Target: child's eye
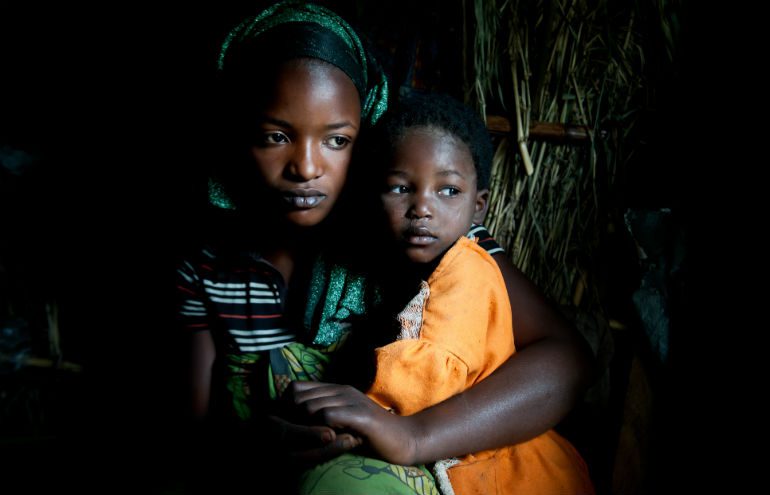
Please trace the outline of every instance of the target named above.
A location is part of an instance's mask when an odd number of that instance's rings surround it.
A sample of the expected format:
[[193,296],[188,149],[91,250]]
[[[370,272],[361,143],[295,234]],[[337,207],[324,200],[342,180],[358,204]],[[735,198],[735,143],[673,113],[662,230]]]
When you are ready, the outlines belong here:
[[453,186],[446,186],[448,187],[444,187],[439,190],[438,194],[442,196],[454,196],[458,195],[461,191],[457,188]]
[[390,185],[387,187],[387,191],[391,193],[400,194],[405,194],[409,192],[409,190],[407,186],[403,185]]
[[339,150],[344,149],[351,141],[348,137],[342,136],[336,135],[338,136],[332,136],[325,141],[325,144],[332,149]]
[[290,142],[288,138],[284,133],[278,132],[270,132],[263,135],[263,142],[266,144],[282,144]]

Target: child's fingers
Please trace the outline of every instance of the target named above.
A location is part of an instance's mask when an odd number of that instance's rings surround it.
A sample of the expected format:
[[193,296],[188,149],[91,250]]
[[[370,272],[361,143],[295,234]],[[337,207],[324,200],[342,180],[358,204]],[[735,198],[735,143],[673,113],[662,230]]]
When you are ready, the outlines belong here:
[[348,396],[340,394],[335,394],[331,395],[325,395],[317,397],[305,399],[300,403],[305,411],[310,415],[314,415],[320,411],[337,408],[350,406],[351,402]]
[[304,449],[327,444],[336,440],[336,433],[331,427],[320,425],[301,425],[289,422],[277,416],[269,416],[269,419],[274,422],[279,429],[281,438],[289,445]]
[[321,398],[328,397],[338,397],[361,394],[351,387],[344,385],[331,384],[318,382],[307,382],[295,381],[290,384],[289,392],[295,404],[305,404],[310,401]]
[[338,444],[342,448],[350,449],[355,448],[363,444],[364,442],[363,438],[357,435],[349,433],[342,433],[337,435],[337,437],[334,443]]
[[298,391],[310,390],[316,388],[322,387],[330,385],[329,383],[312,381],[295,381],[297,380],[291,382],[290,387],[295,390]]
[[296,403],[300,403],[306,400],[326,395],[335,394],[339,386],[340,385],[320,382],[300,381],[291,381],[288,391]]

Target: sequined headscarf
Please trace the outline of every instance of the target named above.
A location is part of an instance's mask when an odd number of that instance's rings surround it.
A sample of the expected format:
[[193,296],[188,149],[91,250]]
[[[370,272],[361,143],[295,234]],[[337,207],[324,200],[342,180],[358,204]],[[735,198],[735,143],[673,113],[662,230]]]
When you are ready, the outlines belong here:
[[[244,20],[228,34],[221,47],[218,62],[218,71],[233,80],[240,78],[248,79],[249,75],[258,77],[259,68],[273,63],[298,58],[312,58],[321,60],[337,67],[350,77],[357,89],[361,100],[361,122],[366,125],[373,125],[387,109],[388,89],[386,76],[378,64],[365,48],[356,32],[341,18],[333,12],[322,6],[293,1],[284,1],[269,7],[256,16]],[[220,182],[209,179],[209,201],[215,206],[226,209],[236,208]]]

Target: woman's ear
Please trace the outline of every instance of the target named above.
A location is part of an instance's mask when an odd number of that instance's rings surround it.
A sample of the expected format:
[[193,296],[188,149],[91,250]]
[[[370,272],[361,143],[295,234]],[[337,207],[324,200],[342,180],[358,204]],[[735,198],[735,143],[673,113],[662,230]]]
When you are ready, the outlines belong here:
[[483,189],[476,192],[475,208],[475,212],[473,218],[473,223],[478,224],[483,223],[485,217],[488,209],[489,203],[489,196],[490,194],[488,189]]

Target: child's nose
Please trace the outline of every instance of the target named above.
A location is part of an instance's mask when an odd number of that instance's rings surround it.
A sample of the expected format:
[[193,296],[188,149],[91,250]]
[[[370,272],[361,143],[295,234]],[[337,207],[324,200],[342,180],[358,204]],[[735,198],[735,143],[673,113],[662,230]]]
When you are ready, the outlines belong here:
[[307,140],[296,143],[286,171],[290,179],[302,182],[306,182],[319,177],[322,175],[322,166],[317,151],[310,140]]
[[430,197],[426,194],[414,194],[412,205],[409,212],[410,214],[410,218],[428,218],[432,217],[432,211]]

